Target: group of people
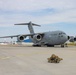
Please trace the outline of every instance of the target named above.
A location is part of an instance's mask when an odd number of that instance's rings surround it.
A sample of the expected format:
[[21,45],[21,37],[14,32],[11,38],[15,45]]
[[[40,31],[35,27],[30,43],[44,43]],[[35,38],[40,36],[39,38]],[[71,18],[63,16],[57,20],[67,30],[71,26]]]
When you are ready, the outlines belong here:
[[53,55],[49,58],[47,58],[49,63],[59,63],[62,59],[63,61],[63,59],[54,54],[51,54]]

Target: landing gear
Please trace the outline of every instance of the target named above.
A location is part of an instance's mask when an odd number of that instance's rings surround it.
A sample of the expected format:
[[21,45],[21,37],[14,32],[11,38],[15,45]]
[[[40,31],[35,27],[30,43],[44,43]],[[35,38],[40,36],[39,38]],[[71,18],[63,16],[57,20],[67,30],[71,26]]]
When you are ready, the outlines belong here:
[[47,47],[54,47],[54,45],[51,45],[47,44]]
[[33,45],[33,47],[41,47],[41,45]]
[[64,48],[64,44],[62,44],[61,47]]

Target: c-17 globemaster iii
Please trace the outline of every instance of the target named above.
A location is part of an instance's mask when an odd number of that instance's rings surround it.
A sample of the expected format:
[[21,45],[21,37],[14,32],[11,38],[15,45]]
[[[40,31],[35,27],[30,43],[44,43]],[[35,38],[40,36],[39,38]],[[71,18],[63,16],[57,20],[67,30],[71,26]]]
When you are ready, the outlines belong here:
[[[9,38],[17,37],[17,39],[19,42],[23,42],[26,37],[29,36],[29,37],[32,41],[34,43],[33,46],[39,46],[39,47],[43,45],[49,46],[50,47],[54,47],[54,45],[61,45],[61,47],[64,47],[64,43],[69,40],[70,40],[70,36],[68,36],[65,32],[61,31],[52,31],[40,33],[35,33],[33,27],[34,26],[40,26],[40,25],[32,23],[33,22],[28,22],[30,23],[24,23],[14,24],[17,25],[28,25],[28,28],[30,32],[30,34],[26,34],[18,35],[8,36],[0,37],[1,38],[7,38],[11,37]],[[76,41],[76,38],[72,38],[71,41]]]

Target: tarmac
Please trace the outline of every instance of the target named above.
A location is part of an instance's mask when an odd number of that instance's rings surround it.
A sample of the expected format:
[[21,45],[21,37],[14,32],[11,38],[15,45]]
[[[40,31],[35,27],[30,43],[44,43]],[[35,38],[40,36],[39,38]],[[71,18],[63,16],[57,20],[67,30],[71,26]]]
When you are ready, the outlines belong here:
[[[0,75],[76,75],[76,46],[71,46],[63,48],[62,48],[58,46],[54,47],[32,47],[32,46],[28,44],[29,45],[4,45],[6,46],[0,45]],[[59,63],[48,63],[48,62],[47,58],[51,56],[53,54],[55,54],[64,59]]]

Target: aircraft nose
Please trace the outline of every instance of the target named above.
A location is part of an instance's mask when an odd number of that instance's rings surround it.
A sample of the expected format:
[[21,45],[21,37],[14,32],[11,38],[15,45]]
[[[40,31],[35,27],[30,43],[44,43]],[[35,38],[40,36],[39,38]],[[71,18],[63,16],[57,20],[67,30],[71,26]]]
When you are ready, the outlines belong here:
[[70,37],[66,35],[64,35],[64,38],[66,41],[70,39]]

